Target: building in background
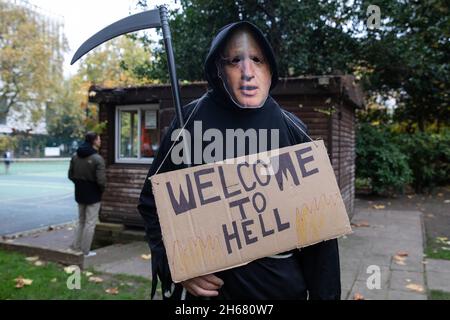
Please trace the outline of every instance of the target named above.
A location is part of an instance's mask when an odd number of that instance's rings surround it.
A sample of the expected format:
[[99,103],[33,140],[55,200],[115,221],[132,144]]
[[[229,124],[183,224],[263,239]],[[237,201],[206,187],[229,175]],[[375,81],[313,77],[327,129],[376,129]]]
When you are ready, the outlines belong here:
[[[175,114],[170,85],[152,85],[151,86],[124,88],[111,88],[91,87],[90,102],[98,104],[100,112],[100,121],[107,121],[107,126],[101,137],[102,145],[100,152],[106,162],[107,185],[103,198],[100,219],[104,224],[98,226],[96,237],[100,242],[111,238],[111,231],[106,229],[112,224],[123,226],[119,228],[136,227],[143,227],[143,221],[137,210],[138,199],[147,174],[161,140]],[[362,90],[356,83],[353,76],[312,76],[296,78],[281,79],[271,95],[286,110],[294,113],[307,124],[312,139],[323,139],[327,148],[349,216],[353,215],[355,191],[355,125],[356,121],[355,110],[364,106]],[[207,83],[199,82],[181,86],[182,101],[184,105],[202,96],[207,91]]]

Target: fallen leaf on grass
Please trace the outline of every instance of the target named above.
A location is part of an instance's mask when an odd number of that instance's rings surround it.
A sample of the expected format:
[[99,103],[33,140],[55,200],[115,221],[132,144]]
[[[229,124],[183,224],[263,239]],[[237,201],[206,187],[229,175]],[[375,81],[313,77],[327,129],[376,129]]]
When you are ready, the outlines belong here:
[[53,280],[52,278],[50,282],[55,283],[57,282],[57,278],[53,278]]
[[98,277],[90,277],[89,280],[89,282],[98,283],[102,283],[104,280],[102,278]]
[[378,210],[385,209],[385,205],[375,205],[372,207]]
[[446,244],[448,239],[447,237],[436,237],[436,241],[437,243],[441,243]]
[[411,283],[411,284],[406,285],[406,288],[412,291],[418,292],[420,293],[424,292],[424,290],[423,286],[422,286],[418,284]]
[[34,265],[38,267],[42,266],[45,264],[41,261],[39,260],[35,262]]
[[120,292],[119,291],[117,287],[115,288],[110,288],[105,290],[106,293],[112,295],[116,295]]
[[370,227],[370,224],[366,221],[358,221],[360,222],[356,222],[352,223],[352,226],[357,227]]
[[93,274],[92,272],[85,271],[84,273],[86,277],[90,277],[94,275]]
[[143,260],[150,260],[151,258],[151,254],[145,255],[147,254],[142,254],[141,257]]
[[77,270],[77,267],[76,266],[67,266],[69,267],[65,267],[64,270],[66,273],[71,274],[75,272],[73,271]]
[[353,300],[365,300],[364,296],[363,295],[359,293],[355,293]]
[[25,286],[30,286],[33,282],[34,281],[30,279],[26,279],[21,276],[13,280],[16,282],[16,286],[14,287],[21,289],[19,288],[23,288]]
[[29,262],[34,262],[40,259],[39,258],[38,256],[34,256],[32,257],[28,257],[24,259]]

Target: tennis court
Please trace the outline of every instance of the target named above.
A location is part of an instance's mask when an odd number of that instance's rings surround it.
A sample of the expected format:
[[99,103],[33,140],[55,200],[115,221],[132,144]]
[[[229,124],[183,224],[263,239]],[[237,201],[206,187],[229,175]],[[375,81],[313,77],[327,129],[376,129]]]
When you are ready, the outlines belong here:
[[69,165],[69,160],[25,160],[12,162],[6,175],[6,166],[0,161],[0,235],[4,235],[48,226],[72,221],[77,218],[77,208],[74,198],[74,188],[73,184],[67,177],[67,172]]

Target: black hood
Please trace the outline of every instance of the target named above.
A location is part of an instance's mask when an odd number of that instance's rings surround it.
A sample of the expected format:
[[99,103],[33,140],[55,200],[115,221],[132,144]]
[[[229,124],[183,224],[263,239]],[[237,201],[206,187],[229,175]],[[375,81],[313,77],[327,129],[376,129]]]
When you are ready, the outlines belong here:
[[81,158],[85,158],[97,153],[97,152],[93,147],[92,145],[86,142],[84,142],[77,150],[77,155]]
[[221,91],[223,87],[222,82],[218,77],[218,71],[215,63],[217,56],[223,48],[231,33],[239,27],[245,26],[249,27],[256,37],[257,41],[261,46],[269,62],[272,74],[272,81],[270,89],[271,90],[277,85],[278,79],[278,69],[272,47],[259,28],[247,21],[242,21],[229,24],[220,29],[219,32],[212,42],[210,50],[205,61],[205,75],[211,89]]

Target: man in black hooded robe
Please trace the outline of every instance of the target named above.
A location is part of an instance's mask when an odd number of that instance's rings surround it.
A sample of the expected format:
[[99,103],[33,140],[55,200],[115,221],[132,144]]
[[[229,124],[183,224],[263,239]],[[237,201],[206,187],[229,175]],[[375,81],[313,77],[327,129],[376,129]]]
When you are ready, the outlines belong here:
[[[298,144],[309,141],[305,124],[294,115],[283,110],[268,93],[276,86],[278,79],[277,67],[272,48],[260,30],[251,23],[243,21],[227,25],[221,29],[213,41],[205,63],[205,73],[209,86],[208,93],[184,107],[185,128],[190,134],[191,146],[200,141],[194,141],[194,123],[200,121],[202,133],[210,129],[220,130],[225,138],[227,129],[237,130],[264,129],[268,137],[274,131],[279,140],[273,146],[270,140],[262,150],[259,140],[264,138],[257,135],[258,141],[246,141],[244,148],[239,148],[233,142],[233,155],[229,154],[229,141],[225,141],[223,152],[216,155],[216,161],[254,153],[256,143],[257,153]],[[138,208],[145,222],[146,232],[152,256],[152,273],[153,277],[152,298],[155,294],[158,276],[161,282],[163,298],[176,300],[193,299],[197,297],[208,297],[214,299],[254,299],[258,300],[273,299],[303,300],[308,299],[338,300],[341,294],[339,257],[337,240],[332,240],[270,257],[263,258],[239,267],[174,284],[171,277],[150,180],[148,178],[156,174],[185,168],[184,164],[175,164],[169,154],[173,149],[172,133],[178,128],[175,118],[163,140],[146,179],[140,198]],[[191,149],[190,160],[194,159],[194,151]],[[207,146],[207,142],[201,141],[203,149]]]

